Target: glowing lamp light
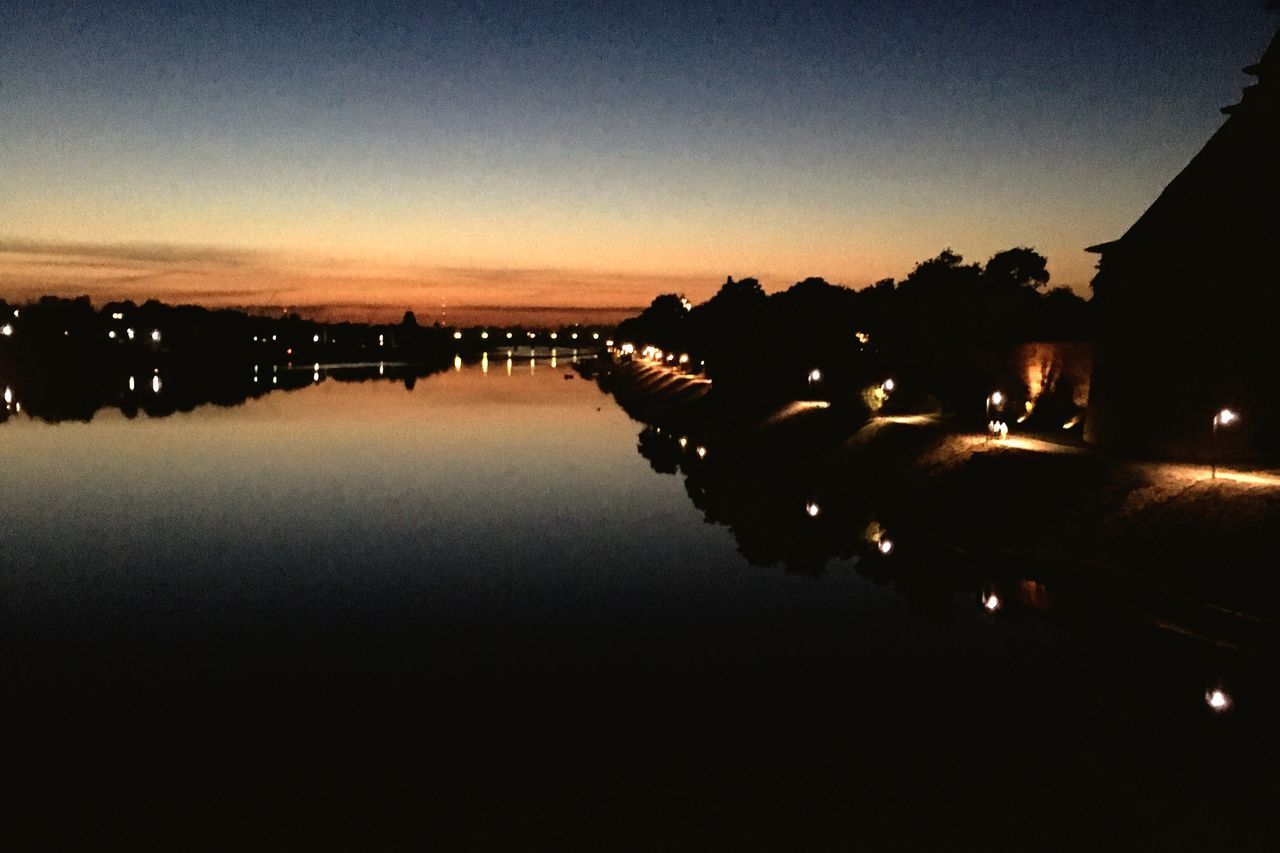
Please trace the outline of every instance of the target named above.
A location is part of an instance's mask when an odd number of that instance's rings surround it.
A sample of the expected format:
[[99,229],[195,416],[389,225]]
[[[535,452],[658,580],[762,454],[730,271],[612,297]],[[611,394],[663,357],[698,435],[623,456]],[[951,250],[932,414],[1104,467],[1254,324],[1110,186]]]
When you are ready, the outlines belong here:
[[816,368],[809,372],[808,377],[808,381],[811,383],[815,383],[821,381],[822,377],[822,372]]
[[117,333],[113,330],[109,330],[108,333],[108,338],[111,339],[116,339],[117,337]]
[[460,340],[463,336],[462,331],[456,331],[452,334],[455,340]]
[[460,371],[462,367],[462,359],[460,355],[455,355],[453,362],[454,370]]
[[551,340],[556,340],[558,336],[556,332],[550,332],[549,336]]
[[513,335],[513,333],[511,332],[507,332],[506,334],[506,338],[508,339],[512,339]]
[[488,339],[489,335],[490,334],[486,331],[482,331],[480,335],[481,339]]
[[3,393],[3,399],[6,404],[11,404],[13,401],[13,393],[11,387],[6,387]]
[[886,537],[882,537],[877,543],[877,549],[881,555],[887,556],[890,555],[894,548],[894,544],[892,540]]
[[578,340],[578,333],[575,332],[571,334],[571,338],[574,340]]
[[635,350],[634,344],[628,343],[624,343],[621,348],[621,351],[625,354],[633,354]]
[[159,394],[162,387],[162,383],[160,377],[157,375],[153,375],[152,382],[152,387],[153,393]]
[[1004,400],[1004,396],[1001,392],[997,390],[990,395],[990,401],[992,405],[999,406],[1003,404]]
[[1238,414],[1229,409],[1224,408],[1216,416],[1218,423],[1223,426],[1229,425],[1238,419]]
[[681,437],[677,440],[679,444],[682,449],[687,447],[688,441],[687,437]]
[[[595,340],[599,340],[600,335],[598,334],[600,333],[593,333],[592,335],[592,339]],[[607,344],[607,345],[612,346],[612,342],[610,340]]]
[[984,609],[990,613],[994,613],[998,611],[1002,605],[1002,601],[995,592],[983,595],[982,602]]
[[381,333],[378,338],[378,344],[380,347],[385,345],[385,336]]
[[1232,705],[1232,700],[1221,688],[1216,688],[1209,691],[1205,694],[1205,702],[1210,709],[1217,713],[1221,713],[1230,709]]
[[128,380],[128,387],[129,391],[134,391],[136,387],[135,378],[136,377],[130,376]]
[[698,446],[695,451],[697,455],[700,459],[705,459],[708,452],[706,447],[702,446]]
[[0,335],[6,336],[12,336],[13,332],[13,326],[10,324],[5,324],[2,326],[0,326]]
[[133,340],[135,337],[135,330],[129,327],[126,331],[127,336],[129,340]]
[[891,378],[885,380],[882,384],[882,389],[886,392],[891,392],[895,390],[896,385],[895,381]]
[[152,331],[150,337],[153,342],[160,342],[162,337],[161,333],[158,329]]
[[805,513],[811,518],[816,518],[820,513],[820,506],[815,502],[809,502],[805,504]]
[[679,358],[679,364],[686,364],[690,361],[688,354],[682,354]]
[[119,312],[113,312],[111,316],[113,320],[122,320],[124,317],[123,313]]

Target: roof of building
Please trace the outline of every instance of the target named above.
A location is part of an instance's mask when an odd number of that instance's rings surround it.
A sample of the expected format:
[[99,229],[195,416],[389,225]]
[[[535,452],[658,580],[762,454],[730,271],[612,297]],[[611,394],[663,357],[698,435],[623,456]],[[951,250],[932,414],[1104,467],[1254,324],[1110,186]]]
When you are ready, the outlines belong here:
[[1246,88],[1240,103],[1223,109],[1229,118],[1122,238],[1087,248],[1090,252],[1191,240],[1204,241],[1280,240],[1280,33],[1276,34],[1260,61],[1244,70],[1257,78],[1257,83]]

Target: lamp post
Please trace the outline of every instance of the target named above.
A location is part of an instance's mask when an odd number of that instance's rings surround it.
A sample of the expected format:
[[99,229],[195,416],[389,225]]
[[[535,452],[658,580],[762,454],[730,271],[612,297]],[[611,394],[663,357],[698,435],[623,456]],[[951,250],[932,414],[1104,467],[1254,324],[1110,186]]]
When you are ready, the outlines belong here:
[[1217,447],[1217,435],[1220,427],[1228,426],[1237,420],[1239,416],[1227,407],[1214,414],[1212,425],[1211,440],[1211,479],[1216,479],[1216,466],[1218,454]]
[[987,421],[986,434],[986,443],[990,441],[992,430],[991,426],[992,420],[991,414],[993,405],[998,408],[1003,404],[1004,398],[1002,393],[998,390],[991,393],[986,399],[986,415]]

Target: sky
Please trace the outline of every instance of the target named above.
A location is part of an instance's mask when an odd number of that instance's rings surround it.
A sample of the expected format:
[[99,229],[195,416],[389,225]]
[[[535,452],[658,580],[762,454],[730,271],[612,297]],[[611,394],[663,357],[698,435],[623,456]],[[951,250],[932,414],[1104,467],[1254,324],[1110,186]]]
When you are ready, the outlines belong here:
[[1095,260],[1083,247],[1120,236],[1206,141],[1249,80],[1239,69],[1259,58],[1280,22],[1257,0],[757,2],[432,3],[250,0],[59,3],[0,1],[0,297],[17,300],[44,293],[294,308],[313,315],[369,320],[414,311],[460,321],[527,313],[594,319],[624,315],[662,291],[704,300],[727,276],[757,276],[771,292],[812,274],[854,287],[906,273],[947,246],[978,262],[1011,245],[1031,245],[1049,257],[1052,281],[1087,294]]

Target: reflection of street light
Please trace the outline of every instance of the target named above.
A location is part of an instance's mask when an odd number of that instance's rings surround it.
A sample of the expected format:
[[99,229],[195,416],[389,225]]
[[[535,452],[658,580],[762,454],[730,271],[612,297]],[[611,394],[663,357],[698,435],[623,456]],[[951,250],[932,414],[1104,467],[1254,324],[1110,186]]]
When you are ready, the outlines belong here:
[[1226,407],[1214,415],[1212,427],[1211,468],[1211,478],[1216,480],[1217,446],[1217,434],[1220,426],[1228,426],[1239,419],[1239,415]]

